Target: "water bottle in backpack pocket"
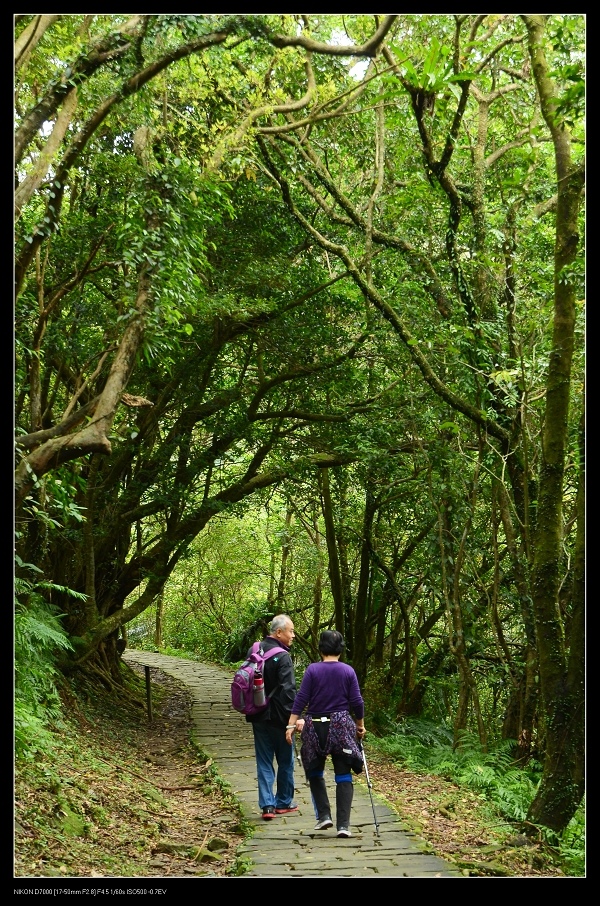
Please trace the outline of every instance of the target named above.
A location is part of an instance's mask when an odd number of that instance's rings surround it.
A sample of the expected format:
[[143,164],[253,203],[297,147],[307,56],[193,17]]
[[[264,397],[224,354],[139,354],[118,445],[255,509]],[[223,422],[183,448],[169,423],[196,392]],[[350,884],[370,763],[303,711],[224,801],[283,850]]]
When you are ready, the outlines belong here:
[[240,713],[251,716],[264,711],[270,701],[265,693],[264,682],[264,662],[273,655],[286,652],[282,647],[274,647],[265,652],[261,648],[261,642],[255,642],[248,657],[236,671],[231,686],[231,697],[232,707]]
[[257,668],[254,673],[253,690],[253,703],[256,708],[263,708],[266,704],[266,699],[264,685],[264,680],[261,672]]

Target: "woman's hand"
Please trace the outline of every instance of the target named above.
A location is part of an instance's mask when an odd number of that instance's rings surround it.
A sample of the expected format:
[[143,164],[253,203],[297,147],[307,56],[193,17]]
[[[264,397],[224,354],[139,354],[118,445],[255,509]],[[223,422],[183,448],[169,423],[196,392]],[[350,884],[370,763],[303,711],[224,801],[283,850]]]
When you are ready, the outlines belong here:
[[362,740],[365,736],[366,734],[366,730],[364,726],[357,726],[356,730],[356,734],[358,738]]
[[[293,740],[293,733],[296,731],[301,732],[304,726],[305,720],[299,717],[297,720],[289,724],[286,728],[285,737],[287,742],[291,745]],[[293,721],[293,719],[294,715],[291,717]]]

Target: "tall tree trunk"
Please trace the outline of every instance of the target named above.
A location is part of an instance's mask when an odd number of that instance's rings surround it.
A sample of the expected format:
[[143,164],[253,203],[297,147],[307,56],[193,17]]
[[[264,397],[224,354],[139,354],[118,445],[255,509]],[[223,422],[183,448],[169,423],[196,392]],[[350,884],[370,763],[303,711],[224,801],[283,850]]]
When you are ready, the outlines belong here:
[[[349,560],[348,539],[345,531],[338,531],[337,536],[337,548],[340,567],[345,633],[344,633],[347,647],[351,651],[354,646],[354,627],[352,573]],[[347,498],[347,478],[344,470],[338,470],[337,474],[339,493],[339,522],[342,526],[346,520]]]
[[324,518],[329,565],[328,567],[335,612],[335,629],[344,635],[345,627],[341,572],[338,554],[336,534],[329,480],[329,470],[325,468],[319,471],[321,488],[322,506]]
[[580,462],[577,497],[577,532],[575,545],[573,570],[574,576],[572,598],[573,611],[568,641],[570,649],[568,668],[568,684],[576,695],[579,711],[574,728],[575,739],[573,740],[574,756],[574,774],[573,779],[579,795],[583,797],[585,786],[585,714],[584,710],[585,692],[585,524],[585,403],[582,408],[580,427]]
[[376,617],[374,655],[373,660],[375,668],[382,669],[384,666],[386,633],[388,620],[388,616],[392,608],[395,597],[393,590],[390,586],[389,580],[386,581],[382,590],[381,600]]
[[284,535],[282,542],[281,553],[281,561],[279,579],[277,584],[276,605],[276,610],[279,612],[285,609],[284,607],[288,560],[290,555],[290,530],[293,514],[292,509],[288,507],[286,513]]
[[85,503],[86,507],[85,520],[83,527],[83,551],[85,578],[85,587],[86,601],[80,611],[79,624],[75,631],[77,635],[81,635],[93,628],[99,618],[96,596],[96,573],[94,536],[93,531],[95,519],[95,503],[96,483],[100,462],[99,457],[92,455],[87,484]]
[[[502,481],[493,480],[493,495],[499,509],[506,545],[511,561],[520,604],[519,616],[523,623],[525,634],[525,642],[522,655],[523,666],[518,673],[514,673],[512,678],[514,683],[506,709],[502,731],[502,739],[515,739],[517,743],[516,759],[526,759],[530,756],[539,699],[538,669],[534,619],[532,611],[526,551],[528,546],[526,537],[524,543],[524,551],[519,548],[511,515],[508,495]],[[526,536],[527,528],[525,524],[521,530]]]
[[156,599],[155,633],[154,631],[154,646],[159,649],[163,647],[163,628],[164,606],[164,587]]
[[[538,792],[529,810],[528,820],[559,832],[565,828],[581,802],[583,784],[579,781],[583,739],[582,726],[584,710],[582,675],[578,667],[570,671],[558,605],[559,572],[562,550],[563,515],[562,510],[564,469],[568,446],[570,391],[575,325],[575,287],[567,266],[575,260],[578,244],[578,213],[582,195],[583,173],[572,165],[570,132],[566,124],[558,122],[555,114],[558,91],[551,78],[544,50],[546,16],[528,15],[523,17],[527,29],[529,52],[543,114],[554,144],[557,185],[556,229],[554,263],[554,309],[552,343],[546,387],[546,409],[543,433],[532,580],[532,592],[538,652],[546,747],[543,772]],[[583,630],[573,636],[570,659],[575,668],[582,658]]]
[[471,506],[471,514],[464,529],[460,544],[456,550],[453,541],[454,532],[452,527],[450,513],[454,509],[450,501],[444,500],[437,506],[439,517],[439,542],[443,592],[447,615],[449,646],[456,663],[459,683],[458,692],[458,701],[454,718],[454,745],[459,746],[461,732],[467,729],[469,710],[471,702],[475,715],[481,744],[485,748],[487,743],[485,726],[482,717],[477,686],[470,666],[465,639],[465,623],[461,599],[460,579],[466,544],[473,512],[476,502],[476,491],[477,482],[474,478]]
[[361,686],[364,685],[367,668],[367,648],[370,632],[370,625],[369,589],[371,581],[372,557],[371,559],[372,542],[371,537],[373,521],[376,510],[376,504],[371,490],[367,488],[365,499],[360,557],[360,568],[354,615],[354,645],[352,651],[352,662]]
[[313,534],[317,557],[317,572],[313,588],[313,604],[311,624],[311,642],[315,652],[318,650],[318,641],[322,607],[323,575],[323,564],[322,537],[319,528],[317,514],[315,511],[313,519]]

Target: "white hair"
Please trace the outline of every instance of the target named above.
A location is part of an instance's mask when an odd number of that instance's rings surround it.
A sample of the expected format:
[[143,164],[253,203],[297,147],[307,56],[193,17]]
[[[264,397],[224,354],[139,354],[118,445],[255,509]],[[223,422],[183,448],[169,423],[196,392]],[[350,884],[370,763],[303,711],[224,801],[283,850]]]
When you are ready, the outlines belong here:
[[285,614],[279,614],[272,619],[270,626],[270,634],[273,634],[279,629],[285,630],[288,624],[292,622],[290,617]]

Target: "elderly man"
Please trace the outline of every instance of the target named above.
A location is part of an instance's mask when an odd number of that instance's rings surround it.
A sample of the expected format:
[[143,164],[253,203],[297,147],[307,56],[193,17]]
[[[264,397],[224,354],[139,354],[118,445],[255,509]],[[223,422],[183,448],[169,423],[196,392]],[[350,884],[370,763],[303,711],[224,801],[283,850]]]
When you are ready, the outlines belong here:
[[[255,715],[247,716],[246,720],[252,723],[256,756],[259,805],[264,820],[272,819],[279,815],[297,812],[298,808],[294,801],[294,768],[293,749],[286,740],[286,730],[296,693],[296,684],[293,664],[289,651],[295,637],[294,624],[288,615],[281,614],[274,617],[270,625],[269,634],[262,640],[261,649],[265,652],[274,647],[281,647],[284,652],[273,655],[264,664],[264,687],[269,703],[265,711]],[[277,772],[273,765],[277,762]]]

